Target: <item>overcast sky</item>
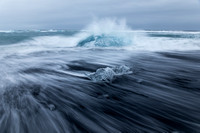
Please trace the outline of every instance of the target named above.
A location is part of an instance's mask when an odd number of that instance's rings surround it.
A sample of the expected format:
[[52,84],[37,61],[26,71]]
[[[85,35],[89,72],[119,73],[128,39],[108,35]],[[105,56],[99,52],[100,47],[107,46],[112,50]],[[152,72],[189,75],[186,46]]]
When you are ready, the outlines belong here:
[[21,30],[26,29],[80,29],[92,21],[93,18],[120,18],[126,19],[128,25],[134,29],[141,29],[164,30],[200,30],[200,0],[0,0],[0,30],[21,29]]

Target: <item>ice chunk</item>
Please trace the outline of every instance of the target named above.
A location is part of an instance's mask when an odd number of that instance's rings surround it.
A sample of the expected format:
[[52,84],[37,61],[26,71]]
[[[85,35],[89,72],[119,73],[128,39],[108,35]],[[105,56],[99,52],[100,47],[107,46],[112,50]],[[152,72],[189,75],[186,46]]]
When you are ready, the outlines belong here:
[[90,79],[95,82],[112,82],[114,79],[115,78],[118,76],[125,75],[123,74],[128,74],[132,73],[132,72],[129,67],[128,67],[124,65],[120,66],[119,66],[111,68],[109,67],[97,69],[97,71],[93,73],[91,73],[87,75],[89,79]]

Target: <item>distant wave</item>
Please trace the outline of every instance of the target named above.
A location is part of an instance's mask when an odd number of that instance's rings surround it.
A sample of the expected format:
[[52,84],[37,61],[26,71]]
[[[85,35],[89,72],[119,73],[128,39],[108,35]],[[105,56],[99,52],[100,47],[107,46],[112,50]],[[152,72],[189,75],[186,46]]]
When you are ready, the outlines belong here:
[[196,50],[200,50],[200,32],[173,31],[135,31],[128,27],[125,21],[120,21],[114,20],[105,19],[101,20],[95,21],[79,32],[75,31],[57,30],[46,30],[24,31],[10,31],[0,32],[0,45],[4,45],[11,44],[21,48],[25,47],[29,47],[31,49],[37,49],[62,48],[109,48],[113,49],[120,48],[131,50],[144,51],[175,51]]

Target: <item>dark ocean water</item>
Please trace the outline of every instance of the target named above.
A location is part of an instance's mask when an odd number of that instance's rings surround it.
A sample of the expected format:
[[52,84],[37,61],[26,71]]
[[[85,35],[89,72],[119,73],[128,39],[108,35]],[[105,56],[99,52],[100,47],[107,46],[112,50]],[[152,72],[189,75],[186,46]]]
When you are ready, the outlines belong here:
[[81,132],[102,133],[163,133],[200,133],[200,32],[146,31],[100,32],[79,31],[52,31],[4,31],[0,32],[0,133],[77,133]]

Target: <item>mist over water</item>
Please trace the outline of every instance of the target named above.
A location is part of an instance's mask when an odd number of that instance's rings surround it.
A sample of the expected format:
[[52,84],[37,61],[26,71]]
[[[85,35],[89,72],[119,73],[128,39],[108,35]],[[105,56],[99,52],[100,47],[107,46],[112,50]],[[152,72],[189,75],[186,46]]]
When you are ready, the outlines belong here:
[[191,132],[198,133],[200,130],[200,61],[200,32],[170,31],[136,31],[132,30],[126,25],[125,21],[111,20],[105,19],[89,24],[83,31],[51,30],[47,31],[43,30],[27,31],[0,31],[0,38],[0,132],[5,133],[45,133],[90,132],[101,133],[108,132],[112,133],[149,132],[186,132]]

